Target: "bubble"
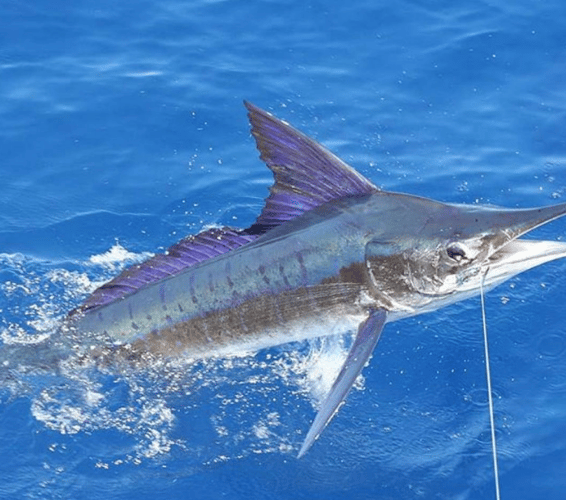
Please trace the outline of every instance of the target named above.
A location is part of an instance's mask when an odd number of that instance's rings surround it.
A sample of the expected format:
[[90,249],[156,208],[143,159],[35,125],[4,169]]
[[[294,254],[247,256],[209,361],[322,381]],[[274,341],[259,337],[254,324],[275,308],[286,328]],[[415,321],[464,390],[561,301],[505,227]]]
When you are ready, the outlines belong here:
[[538,346],[538,351],[541,356],[552,358],[560,356],[564,352],[566,343],[562,337],[555,335],[547,335],[540,339]]

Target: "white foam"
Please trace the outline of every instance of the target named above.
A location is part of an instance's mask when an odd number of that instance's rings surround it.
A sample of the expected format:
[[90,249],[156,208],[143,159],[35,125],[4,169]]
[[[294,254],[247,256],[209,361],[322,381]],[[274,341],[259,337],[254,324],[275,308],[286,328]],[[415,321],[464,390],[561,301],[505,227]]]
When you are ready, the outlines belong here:
[[[351,335],[345,334],[315,339],[308,342],[309,348],[307,352],[289,351],[283,360],[278,360],[273,363],[273,367],[284,380],[292,381],[298,385],[301,393],[308,395],[314,407],[318,408],[327,396],[346,359],[351,341]],[[353,388],[359,389],[363,388],[363,376],[359,376]]]
[[109,268],[114,269],[126,263],[137,263],[151,258],[154,254],[149,252],[135,253],[129,251],[117,242],[106,252],[101,254],[94,255],[89,258],[89,262],[92,264],[99,265]]
[[[169,453],[174,446],[191,449],[191,442],[181,443],[170,437],[183,414],[175,415],[175,402],[181,394],[196,394],[195,411],[202,411],[208,404],[198,400],[198,395],[227,389],[228,399],[212,403],[209,409],[220,444],[209,451],[207,460],[212,461],[219,456],[235,457],[245,453],[291,452],[294,445],[292,437],[298,425],[293,419],[293,412],[279,414],[280,406],[275,403],[271,391],[283,388],[298,399],[307,395],[315,408],[325,398],[347,355],[349,337],[336,336],[325,340],[317,339],[281,350],[278,354],[261,361],[256,357],[213,359],[182,367],[182,361],[170,365],[148,367],[141,380],[136,374],[101,374],[95,366],[71,360],[62,364],[57,383],[37,389],[30,397],[32,415],[47,428],[63,434],[72,434],[112,429],[133,437],[132,446],[119,459],[120,463],[134,463]],[[0,287],[4,308],[13,312],[13,318],[5,320],[0,336],[4,343],[30,343],[42,341],[55,329],[66,312],[79,304],[83,297],[127,266],[151,257],[151,252],[133,253],[116,242],[108,251],[91,256],[83,262],[71,263],[80,270],[65,269],[61,266],[54,268],[50,262],[27,258],[20,255],[0,255],[0,261],[6,264],[11,279]],[[316,332],[328,334],[341,325],[317,325]],[[254,402],[255,398],[263,402],[259,414]],[[232,394],[234,379],[241,388]],[[117,378],[111,384],[107,380],[108,376]]]

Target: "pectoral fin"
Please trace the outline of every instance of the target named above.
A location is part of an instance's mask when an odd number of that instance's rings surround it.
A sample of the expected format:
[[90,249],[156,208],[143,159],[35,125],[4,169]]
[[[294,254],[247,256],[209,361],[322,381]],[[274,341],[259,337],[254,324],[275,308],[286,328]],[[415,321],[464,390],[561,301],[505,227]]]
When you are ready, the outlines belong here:
[[355,381],[370,357],[379,339],[386,320],[386,311],[382,309],[371,311],[370,316],[359,327],[358,332],[344,364],[330,391],[317,414],[313,423],[310,428],[299,452],[298,458],[302,457],[309,449],[322,432],[348,394]]

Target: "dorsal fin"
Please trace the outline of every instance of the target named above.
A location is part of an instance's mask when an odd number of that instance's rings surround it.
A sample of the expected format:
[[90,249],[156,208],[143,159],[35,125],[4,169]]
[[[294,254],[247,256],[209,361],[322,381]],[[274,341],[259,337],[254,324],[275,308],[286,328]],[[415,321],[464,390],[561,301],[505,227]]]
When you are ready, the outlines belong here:
[[321,145],[271,114],[244,100],[252,127],[252,134],[255,138],[260,157],[273,172],[275,180],[263,210],[256,222],[248,231],[252,232],[264,232],[313,208],[332,200],[352,196],[366,195],[378,191],[377,187]]
[[258,235],[251,235],[242,230],[226,228],[213,228],[183,239],[168,249],[165,254],[159,254],[140,264],[132,266],[126,269],[118,276],[95,290],[91,296],[80,306],[79,311],[84,311],[99,307],[132,293],[149,284],[179,273],[189,267],[239,247],[256,239]]
[[245,101],[258,149],[262,158],[273,172],[275,180],[264,208],[256,223],[247,229],[218,228],[207,230],[195,236],[189,236],[171,247],[165,254],[160,254],[141,264],[130,267],[114,279],[97,289],[79,308],[72,312],[93,310],[133,293],[143,287],[179,273],[198,263],[230,251],[252,241],[262,234],[274,227],[328,201],[349,196],[362,195],[378,191],[374,185],[322,146],[284,122]]

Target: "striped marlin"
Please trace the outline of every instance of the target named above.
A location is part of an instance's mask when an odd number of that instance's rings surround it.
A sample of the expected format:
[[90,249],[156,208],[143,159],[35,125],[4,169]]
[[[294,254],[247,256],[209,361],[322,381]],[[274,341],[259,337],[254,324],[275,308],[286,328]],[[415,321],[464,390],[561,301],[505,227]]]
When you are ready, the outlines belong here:
[[269,113],[245,101],[260,156],[274,174],[274,182],[259,218],[248,229],[224,228],[209,229],[180,241],[165,253],[130,268],[100,288],[67,317],[66,327],[77,333],[108,339],[129,356],[143,356],[200,358],[249,352],[283,343],[349,331],[358,331],[343,366],[311,426],[298,455],[304,455],[336,412],[371,355],[386,323],[437,309],[478,294],[481,286],[487,290],[530,268],[566,256],[566,243],[518,239],[525,233],[566,213],[566,204],[529,209],[512,209],[444,203],[416,196],[383,191],[321,145]]

